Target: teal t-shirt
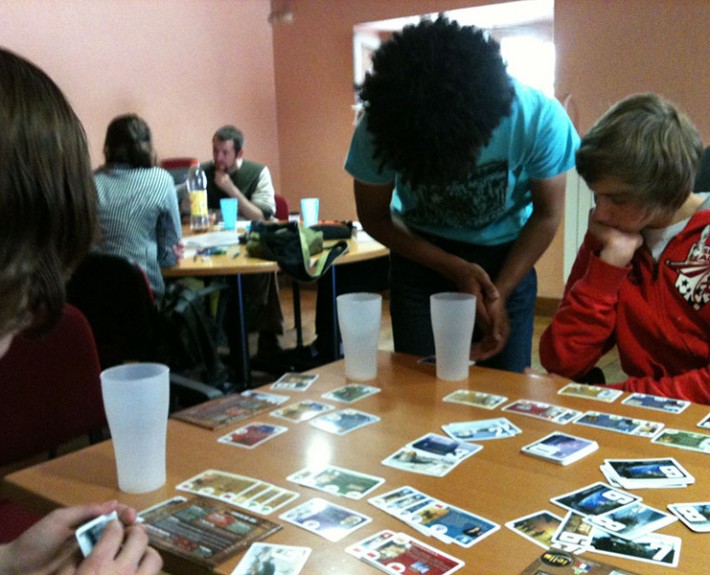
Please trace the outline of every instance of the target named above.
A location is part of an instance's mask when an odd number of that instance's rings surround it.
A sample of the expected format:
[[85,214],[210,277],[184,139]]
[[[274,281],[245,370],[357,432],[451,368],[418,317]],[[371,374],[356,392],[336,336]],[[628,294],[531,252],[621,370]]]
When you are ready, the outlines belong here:
[[367,124],[367,114],[363,115],[355,130],[344,168],[356,179],[371,184],[394,183],[395,189],[391,206],[393,213],[411,228],[436,236],[479,245],[498,245],[515,240],[532,213],[530,179],[547,179],[568,171],[574,166],[579,137],[568,116],[558,101],[513,80],[516,92],[511,114],[503,119],[494,132],[491,141],[478,155],[467,180],[446,186],[420,186],[412,188],[403,182],[396,171],[386,168],[379,170]]

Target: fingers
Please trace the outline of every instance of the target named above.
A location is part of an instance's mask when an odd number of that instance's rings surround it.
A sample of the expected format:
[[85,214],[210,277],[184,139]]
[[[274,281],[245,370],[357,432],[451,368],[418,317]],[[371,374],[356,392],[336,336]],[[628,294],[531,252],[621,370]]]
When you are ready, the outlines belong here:
[[143,527],[139,525],[132,525],[126,528],[118,521],[111,521],[106,527],[100,539],[77,573],[81,575],[99,573],[104,574],[133,573],[141,575],[154,575],[160,572],[163,563],[159,554],[153,549],[148,546],[149,538]]

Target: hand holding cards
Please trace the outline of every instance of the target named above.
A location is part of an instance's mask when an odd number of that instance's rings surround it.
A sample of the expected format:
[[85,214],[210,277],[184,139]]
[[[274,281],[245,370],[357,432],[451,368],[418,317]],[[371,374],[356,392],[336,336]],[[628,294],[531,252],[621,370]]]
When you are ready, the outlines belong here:
[[118,520],[118,515],[115,511],[109,514],[99,516],[82,525],[76,530],[75,535],[82,553],[84,557],[87,557],[101,537],[106,526],[111,521]]

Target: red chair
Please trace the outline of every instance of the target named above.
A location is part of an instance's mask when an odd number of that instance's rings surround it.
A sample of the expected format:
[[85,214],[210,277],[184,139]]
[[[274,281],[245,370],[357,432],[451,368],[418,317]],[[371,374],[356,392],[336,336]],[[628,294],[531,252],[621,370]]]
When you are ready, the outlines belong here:
[[288,221],[289,217],[289,205],[286,199],[282,196],[275,194],[275,201],[276,205],[275,214],[276,219],[280,221]]
[[159,161],[159,166],[169,172],[172,177],[176,185],[182,184],[186,179],[190,167],[199,165],[199,159],[187,157],[175,157],[173,158],[166,158]]
[[[35,339],[16,337],[7,353],[0,362],[0,466],[16,463],[44,453],[51,457],[56,453],[56,448],[83,435],[89,435],[92,441],[99,439],[106,424],[100,385],[100,365],[91,329],[86,319],[78,309],[67,305],[57,326],[45,336]],[[13,500],[1,500],[0,505],[0,543],[14,539],[41,517]]]

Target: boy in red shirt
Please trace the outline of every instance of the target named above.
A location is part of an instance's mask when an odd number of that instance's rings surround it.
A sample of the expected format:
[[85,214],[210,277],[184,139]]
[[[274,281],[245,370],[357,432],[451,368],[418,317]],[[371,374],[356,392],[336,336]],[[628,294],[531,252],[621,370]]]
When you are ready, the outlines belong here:
[[595,206],[590,214],[588,230],[569,277],[559,309],[539,342],[542,365],[550,372],[581,381],[607,351],[616,344],[627,380],[611,385],[616,388],[710,404],[710,192],[692,193],[702,150],[699,134],[688,118],[667,101],[654,94],[638,94],[615,104],[585,135],[576,156],[577,170],[595,195]]

